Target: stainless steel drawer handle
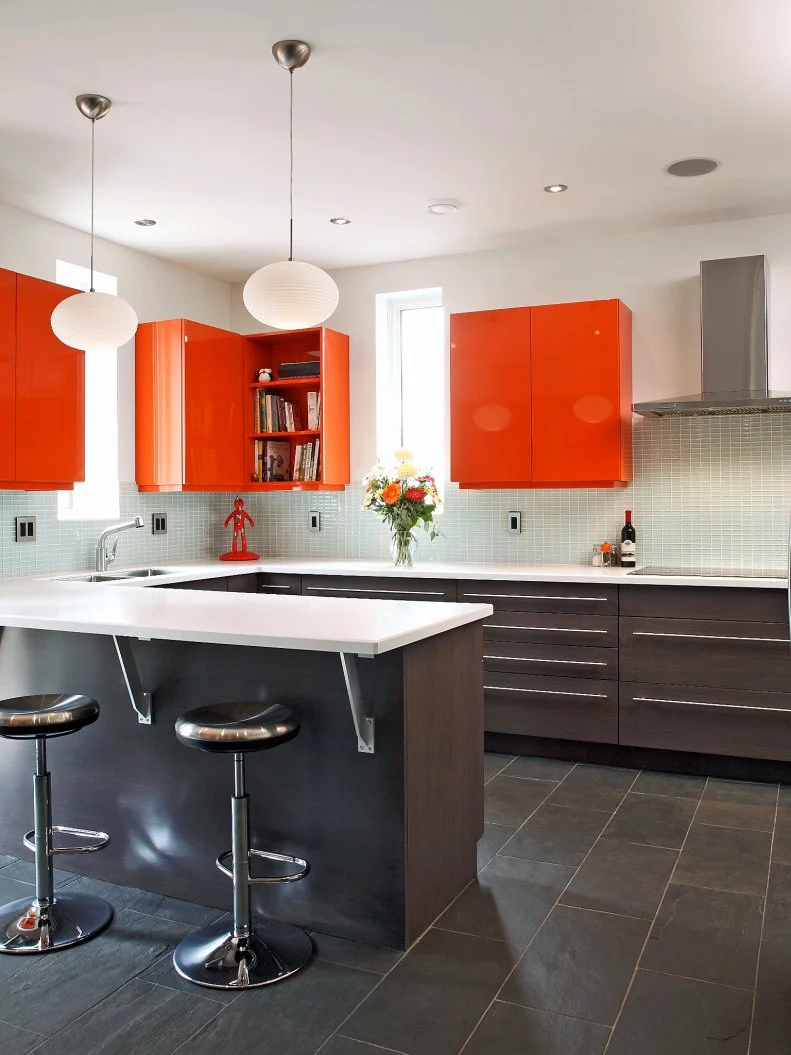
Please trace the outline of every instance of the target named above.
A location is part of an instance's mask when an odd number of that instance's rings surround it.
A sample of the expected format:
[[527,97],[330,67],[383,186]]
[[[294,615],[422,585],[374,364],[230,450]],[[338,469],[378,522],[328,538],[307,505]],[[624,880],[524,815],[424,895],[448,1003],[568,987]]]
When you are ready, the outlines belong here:
[[573,596],[539,595],[506,593],[500,594],[483,593],[464,591],[464,597],[478,597],[498,599],[506,598],[511,599],[528,599],[562,601],[575,601],[598,602],[606,603],[609,599],[605,597]]
[[484,685],[484,690],[491,690],[534,694],[567,696],[608,699],[607,694],[578,692],[555,690],[522,688],[491,685]]
[[611,631],[604,629],[592,629],[549,627],[523,626],[519,625],[503,624],[485,623],[484,626],[490,628],[514,630],[541,631],[563,633],[594,634],[607,634]]
[[288,585],[274,584],[262,584],[258,589],[264,590],[268,589],[277,590],[288,590],[292,588]]
[[495,659],[529,663],[546,663],[568,665],[572,665],[595,666],[604,667],[608,665],[606,661],[594,661],[551,659],[546,659],[531,657],[519,657],[495,655],[489,655],[485,654],[482,658],[493,660]]
[[334,592],[351,593],[374,594],[398,594],[402,595],[407,594],[418,596],[445,596],[444,591],[414,590],[406,590],[402,589],[398,590],[362,588],[321,586],[323,587],[308,586],[307,589],[314,592]]
[[634,702],[645,702],[675,704],[687,706],[721,709],[748,710],[764,711],[782,713],[787,714],[791,720],[791,710],[782,708],[744,704],[740,705],[709,702],[668,699],[662,698],[637,697],[633,697]]
[[700,640],[738,641],[755,642],[780,643],[789,644],[789,638],[773,638],[742,636],[691,634],[659,632],[639,631],[633,631],[633,636],[637,636]]

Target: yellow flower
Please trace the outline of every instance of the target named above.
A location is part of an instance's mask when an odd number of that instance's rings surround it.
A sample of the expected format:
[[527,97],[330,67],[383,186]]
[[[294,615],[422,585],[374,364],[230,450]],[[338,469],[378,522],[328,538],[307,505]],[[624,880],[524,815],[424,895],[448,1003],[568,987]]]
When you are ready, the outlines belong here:
[[410,449],[400,448],[394,452],[395,457],[398,462],[404,461],[411,462],[413,458],[413,453]]
[[412,463],[407,461],[402,461],[396,467],[396,475],[400,480],[404,480],[416,475],[418,471],[416,466]]

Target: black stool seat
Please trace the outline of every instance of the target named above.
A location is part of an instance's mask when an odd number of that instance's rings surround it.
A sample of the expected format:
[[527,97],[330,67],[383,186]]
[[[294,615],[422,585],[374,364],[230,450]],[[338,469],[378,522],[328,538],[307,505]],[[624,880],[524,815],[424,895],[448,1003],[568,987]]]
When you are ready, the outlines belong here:
[[52,694],[40,694],[0,700],[0,736],[8,738],[31,738],[61,735],[75,731],[96,721],[99,715],[99,706],[95,699],[80,695]]
[[300,720],[294,712],[279,704],[268,705],[258,702],[245,702],[239,701],[205,706],[191,710],[179,718],[176,723],[176,733],[180,742],[186,746],[217,753],[234,753],[263,750],[275,747],[292,739],[299,733]]

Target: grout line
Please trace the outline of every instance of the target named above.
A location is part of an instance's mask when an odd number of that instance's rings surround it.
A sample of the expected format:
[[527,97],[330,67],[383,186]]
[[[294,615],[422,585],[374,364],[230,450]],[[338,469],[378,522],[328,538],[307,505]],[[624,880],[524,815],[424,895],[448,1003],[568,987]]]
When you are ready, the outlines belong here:
[[698,978],[691,975],[680,974],[676,972],[666,971],[661,971],[655,968],[643,967],[639,969],[646,973],[678,978],[691,981],[705,985],[710,985],[732,990],[738,992],[753,993],[752,989],[721,982],[715,982],[709,979]]
[[769,863],[767,874],[767,879],[764,896],[764,903],[759,940],[753,991],[753,998],[750,1019],[747,1054],[749,1055],[752,1046],[754,1021],[758,987],[758,981],[764,932],[768,905],[768,898],[772,869],[774,846],[779,805],[780,784],[778,784],[775,808],[775,820],[771,836]]
[[709,778],[707,777],[701,796],[696,805],[681,846],[678,850],[678,855],[657,906],[653,919],[650,921],[645,940],[635,963],[632,975],[623,997],[617,1014],[611,1028],[610,1037],[605,1047],[603,1055],[605,1055],[611,1044],[617,1027],[637,975],[639,967],[655,923],[676,870],[701,803],[707,786]]

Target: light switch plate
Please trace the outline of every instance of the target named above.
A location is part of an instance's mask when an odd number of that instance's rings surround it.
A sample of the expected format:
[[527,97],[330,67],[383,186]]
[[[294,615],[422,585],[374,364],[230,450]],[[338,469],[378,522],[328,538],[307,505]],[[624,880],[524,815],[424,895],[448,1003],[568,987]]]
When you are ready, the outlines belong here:
[[167,534],[167,513],[154,513],[152,516],[152,535]]
[[508,533],[517,534],[521,533],[521,512],[517,511],[509,511],[507,514],[507,529]]
[[309,511],[309,530],[313,532],[319,532],[321,529],[321,514],[317,511]]
[[36,516],[17,516],[15,519],[16,529],[16,533],[15,537],[17,542],[33,542],[36,538]]

